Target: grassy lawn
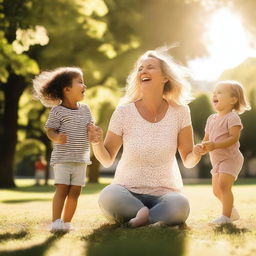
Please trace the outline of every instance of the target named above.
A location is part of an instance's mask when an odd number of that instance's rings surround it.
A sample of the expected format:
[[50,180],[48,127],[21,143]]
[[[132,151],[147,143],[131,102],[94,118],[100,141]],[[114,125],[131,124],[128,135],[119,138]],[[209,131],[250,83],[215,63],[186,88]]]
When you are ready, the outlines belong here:
[[256,255],[256,198],[255,194],[256,188],[256,180],[240,181],[233,189],[236,201],[236,206],[242,217],[234,226],[223,226],[219,228],[213,228],[207,225],[208,221],[220,214],[220,205],[212,194],[210,185],[205,182],[199,185],[195,184],[185,185],[184,192],[189,199],[191,208],[190,216],[187,222],[187,227],[176,229],[169,227],[144,227],[136,229],[123,228],[107,222],[101,214],[97,204],[97,198],[99,191],[111,181],[105,178],[97,185],[88,184],[84,189],[79,201],[78,208],[74,218],[74,224],[77,229],[67,234],[52,234],[48,231],[51,215],[51,200],[54,190],[53,186],[43,186],[39,187],[33,186],[33,180],[16,180],[18,188],[10,190],[0,190],[0,255],[19,256],[79,256],[83,255],[90,256],[138,256],[199,256],[203,255],[212,256],[252,256]]

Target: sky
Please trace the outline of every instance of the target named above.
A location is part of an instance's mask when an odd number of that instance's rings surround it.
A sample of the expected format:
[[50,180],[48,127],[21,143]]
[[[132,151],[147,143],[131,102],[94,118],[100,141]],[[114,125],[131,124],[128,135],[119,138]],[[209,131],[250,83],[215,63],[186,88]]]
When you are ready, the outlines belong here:
[[192,77],[196,80],[207,81],[216,81],[223,71],[237,66],[249,57],[256,57],[256,49],[252,47],[251,39],[250,35],[243,26],[241,18],[238,13],[235,13],[226,8],[222,8],[215,12],[208,20],[207,31],[204,35],[204,39],[209,53],[208,57],[194,59],[188,62],[188,66],[192,73]]

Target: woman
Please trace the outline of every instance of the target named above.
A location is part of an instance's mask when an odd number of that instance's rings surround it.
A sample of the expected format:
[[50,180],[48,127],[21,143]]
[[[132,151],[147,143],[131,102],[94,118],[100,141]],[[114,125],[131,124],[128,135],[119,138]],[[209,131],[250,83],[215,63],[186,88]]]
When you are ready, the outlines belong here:
[[117,167],[112,184],[104,188],[99,197],[99,205],[106,216],[120,223],[128,222],[131,227],[143,226],[149,223],[163,223],[171,225],[184,223],[189,215],[189,203],[185,196],[181,194],[182,181],[175,156],[177,148],[185,167],[190,168],[194,167],[200,160],[200,154],[193,151],[193,135],[189,108],[186,104],[190,101],[190,85],[185,79],[184,68],[174,63],[171,57],[160,50],[148,51],[140,57],[127,80],[126,94],[124,98],[125,104],[118,106],[112,115],[104,143],[102,129],[91,124],[88,130],[90,141],[92,142],[94,153],[103,166],[108,167],[112,165],[121,146],[123,145],[123,153]]

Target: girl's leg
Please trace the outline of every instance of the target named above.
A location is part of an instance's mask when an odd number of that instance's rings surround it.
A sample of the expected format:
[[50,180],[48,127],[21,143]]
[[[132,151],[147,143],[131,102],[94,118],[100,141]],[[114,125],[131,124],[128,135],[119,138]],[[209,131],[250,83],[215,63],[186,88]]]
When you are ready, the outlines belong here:
[[79,186],[71,185],[69,189],[69,190],[65,204],[64,213],[63,221],[66,222],[71,222],[73,216],[75,212],[77,206],[78,198],[80,194],[81,190],[81,186]]
[[214,195],[222,202],[221,193],[221,191],[219,185],[219,174],[215,174],[217,175],[213,175],[212,178],[212,186]]
[[54,221],[61,218],[61,215],[63,208],[64,203],[67,196],[68,195],[69,187],[68,185],[60,184],[55,184],[56,188],[53,199],[52,206],[52,221]]
[[130,220],[136,216],[140,209],[144,207],[144,204],[138,199],[128,190],[124,187],[116,184],[112,184],[107,186],[101,191],[98,202],[101,209],[106,217],[117,222],[122,223],[126,222]]
[[233,196],[232,190],[232,186],[235,180],[235,176],[234,178],[232,175],[224,173],[220,173],[219,176],[219,186],[221,193],[221,198],[223,209],[223,210],[222,214],[225,216],[230,218],[233,206],[234,199]]
[[186,197],[183,195],[179,193],[175,192],[171,192],[159,198],[158,202],[155,206],[150,209],[149,218],[150,223],[155,223],[160,221],[170,225],[180,224],[185,222],[188,217],[190,210],[189,203]]

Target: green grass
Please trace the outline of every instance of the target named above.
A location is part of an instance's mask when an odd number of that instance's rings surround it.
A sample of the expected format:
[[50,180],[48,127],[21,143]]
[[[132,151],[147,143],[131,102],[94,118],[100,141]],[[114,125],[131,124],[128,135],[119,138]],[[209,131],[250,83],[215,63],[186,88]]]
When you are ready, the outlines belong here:
[[185,185],[184,192],[189,199],[191,208],[190,216],[187,222],[187,227],[176,229],[169,227],[144,227],[136,229],[131,229],[108,223],[102,215],[97,205],[97,199],[99,191],[110,182],[110,179],[101,179],[101,183],[96,185],[88,184],[80,197],[77,211],[74,218],[74,224],[78,230],[65,234],[52,234],[47,230],[51,216],[51,201],[54,189],[52,185],[35,187],[32,180],[17,180],[18,189],[0,190],[0,255],[19,256],[93,256],[143,256],[199,256],[203,255],[212,256],[232,255],[236,256],[251,256],[256,255],[256,246],[255,242],[256,236],[256,198],[255,193],[256,189],[255,180],[240,180],[233,190],[235,195],[236,205],[242,217],[235,225],[225,225],[218,228],[213,228],[207,225],[208,221],[220,214],[220,203],[212,196],[211,188],[207,181],[202,184],[191,184]]

